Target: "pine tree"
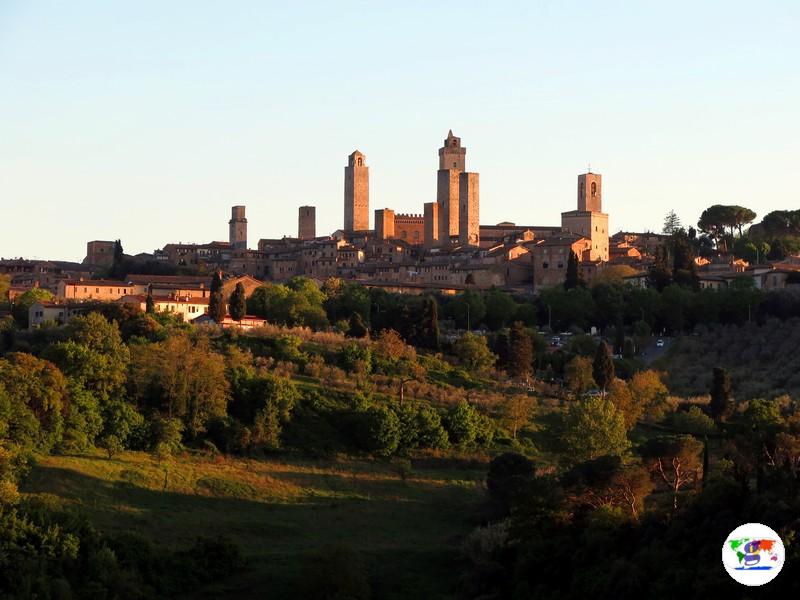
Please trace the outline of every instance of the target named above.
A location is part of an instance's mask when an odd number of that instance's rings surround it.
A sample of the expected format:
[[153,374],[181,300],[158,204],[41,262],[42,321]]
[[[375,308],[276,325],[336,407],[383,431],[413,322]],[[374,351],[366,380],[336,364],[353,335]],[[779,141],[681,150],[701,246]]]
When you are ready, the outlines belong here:
[[609,384],[615,377],[614,366],[608,346],[604,341],[601,341],[596,352],[593,364],[593,377],[598,386],[602,388],[604,393]]
[[231,294],[229,302],[229,308],[231,316],[235,321],[241,321],[246,314],[246,293],[243,285],[240,281],[236,286],[233,293]]
[[226,315],[226,308],[222,290],[222,275],[220,271],[216,271],[212,280],[210,297],[209,302],[209,316],[218,323],[222,322]]
[[667,235],[672,235],[678,230],[682,228],[682,224],[680,219],[677,215],[674,210],[670,210],[670,212],[665,216],[662,232]]
[[733,413],[734,403],[730,377],[726,369],[716,366],[713,370],[713,375],[710,393],[711,399],[709,406],[711,415],[718,424],[724,421]]
[[526,330],[522,322],[517,321],[513,324],[510,334],[510,349],[508,357],[508,372],[512,377],[528,379],[531,376],[534,353],[533,343],[531,337]]

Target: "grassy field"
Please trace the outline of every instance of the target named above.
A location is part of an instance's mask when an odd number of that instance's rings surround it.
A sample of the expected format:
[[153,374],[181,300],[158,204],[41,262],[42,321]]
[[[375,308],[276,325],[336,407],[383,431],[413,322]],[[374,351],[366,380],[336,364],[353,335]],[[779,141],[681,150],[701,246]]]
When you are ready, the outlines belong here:
[[187,546],[199,535],[225,534],[240,544],[248,560],[248,569],[241,575],[219,583],[194,598],[291,598],[297,570],[304,557],[326,544],[344,543],[360,552],[366,561],[375,599],[426,598],[449,598],[459,572],[458,548],[465,535],[475,526],[474,519],[482,498],[486,465],[432,458],[416,462],[403,479],[399,468],[386,463],[363,460],[248,460],[187,455],[161,464],[146,453],[127,452],[110,460],[100,454],[85,456],[51,456],[41,458],[22,486],[24,493],[49,495],[53,501],[80,507],[101,532],[136,531],[150,536],[160,543],[178,548]]

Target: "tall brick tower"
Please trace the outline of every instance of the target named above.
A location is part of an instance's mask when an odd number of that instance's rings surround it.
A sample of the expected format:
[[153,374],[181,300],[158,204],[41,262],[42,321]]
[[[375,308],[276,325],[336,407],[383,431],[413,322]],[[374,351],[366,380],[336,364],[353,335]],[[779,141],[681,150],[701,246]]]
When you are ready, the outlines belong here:
[[459,235],[459,175],[465,171],[465,162],[466,148],[461,146],[461,139],[453,135],[452,129],[450,130],[442,148],[439,149],[439,169],[437,173],[437,203],[439,207],[439,232],[438,239],[439,245],[446,246],[450,244],[451,237]]
[[247,249],[247,220],[245,217],[245,206],[233,206],[231,219],[229,222],[229,242],[235,249]]
[[585,237],[591,240],[591,245],[588,260],[608,262],[609,258],[609,215],[602,212],[602,179],[601,175],[590,172],[578,175],[578,193],[577,210],[562,213],[562,227],[566,228],[571,232]]
[[479,246],[479,173],[462,172],[459,176],[459,245]]
[[298,229],[298,238],[301,240],[309,240],[316,237],[315,214],[315,206],[299,206]]
[[602,176],[598,174],[589,172],[578,175],[578,210],[594,212],[602,212]]
[[366,164],[365,156],[356,149],[348,158],[348,164],[345,168],[344,189],[344,231],[362,231],[369,230],[369,169]]

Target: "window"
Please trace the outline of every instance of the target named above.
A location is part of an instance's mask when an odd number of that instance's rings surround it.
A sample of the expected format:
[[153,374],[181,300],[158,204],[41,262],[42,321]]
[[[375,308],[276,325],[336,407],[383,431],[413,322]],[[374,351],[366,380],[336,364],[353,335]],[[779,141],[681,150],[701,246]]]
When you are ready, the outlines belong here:
[[454,169],[457,168],[457,163],[455,162],[453,162],[453,167]]
[[564,268],[564,264],[560,262],[559,262],[557,266],[559,269],[563,269]]
[[586,183],[582,182],[580,184],[580,196],[582,199],[585,195],[585,184]]
[[548,269],[549,267],[549,263],[547,262],[543,262],[542,264],[542,268],[544,269]]
[[362,160],[363,159],[359,157],[357,163],[358,167],[363,166]]
[[592,182],[591,187],[591,193],[592,197],[595,197],[597,192],[597,186],[596,182]]

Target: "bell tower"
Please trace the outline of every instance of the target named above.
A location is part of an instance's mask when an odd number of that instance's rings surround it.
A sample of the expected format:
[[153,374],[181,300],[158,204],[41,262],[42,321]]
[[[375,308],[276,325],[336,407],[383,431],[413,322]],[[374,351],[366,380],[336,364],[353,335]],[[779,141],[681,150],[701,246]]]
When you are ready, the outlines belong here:
[[349,232],[369,230],[369,169],[366,163],[366,156],[356,149],[348,158],[348,164],[345,168],[344,187],[344,230]]
[[602,175],[594,173],[589,170],[587,173],[578,175],[578,210],[594,212],[602,212]]

